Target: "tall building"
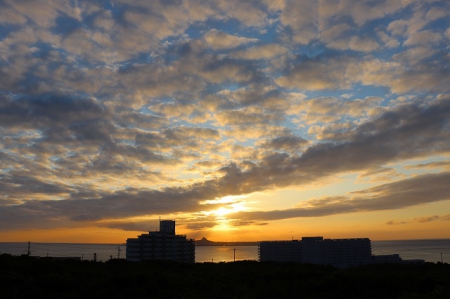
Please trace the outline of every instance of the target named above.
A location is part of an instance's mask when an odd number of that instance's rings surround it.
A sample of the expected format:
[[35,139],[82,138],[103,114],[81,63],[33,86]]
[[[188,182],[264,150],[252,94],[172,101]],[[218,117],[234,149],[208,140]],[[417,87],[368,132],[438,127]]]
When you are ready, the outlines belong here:
[[323,239],[323,237],[303,237],[301,241],[297,240],[285,241],[264,241],[259,243],[259,261],[290,261],[304,263],[330,265],[337,267],[342,268],[364,264],[370,264],[372,259],[370,239],[366,238],[344,239]]
[[195,244],[193,239],[187,239],[185,235],[175,235],[175,221],[171,220],[160,220],[160,230],[141,235],[136,238],[129,238],[126,242],[126,259],[130,261],[157,260],[171,260],[180,262],[193,263],[195,262]]

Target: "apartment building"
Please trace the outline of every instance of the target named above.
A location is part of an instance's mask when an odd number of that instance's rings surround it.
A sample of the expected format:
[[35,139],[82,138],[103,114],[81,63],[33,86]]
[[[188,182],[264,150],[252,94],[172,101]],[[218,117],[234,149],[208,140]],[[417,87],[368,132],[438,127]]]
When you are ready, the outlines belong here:
[[372,260],[371,247],[371,241],[367,238],[339,239],[323,239],[323,237],[303,237],[302,240],[280,241],[264,241],[259,243],[259,261],[290,261],[304,263],[331,265],[336,267],[343,268],[365,264],[370,264]]
[[171,220],[160,220],[160,230],[141,235],[136,238],[129,238],[126,242],[126,259],[130,261],[159,260],[171,260],[180,262],[191,263],[195,263],[195,244],[193,239],[187,239],[185,235],[176,235],[175,230],[175,221]]

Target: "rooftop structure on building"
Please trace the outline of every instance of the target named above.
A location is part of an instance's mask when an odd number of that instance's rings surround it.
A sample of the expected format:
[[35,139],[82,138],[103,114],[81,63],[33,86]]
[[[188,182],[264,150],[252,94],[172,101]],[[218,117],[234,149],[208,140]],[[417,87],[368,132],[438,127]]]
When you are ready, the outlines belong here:
[[175,220],[160,220],[160,230],[141,235],[136,238],[129,238],[126,242],[126,259],[130,261],[159,260],[171,260],[180,262],[193,263],[195,262],[195,244],[193,239],[187,239],[185,235],[176,235],[175,230]]
[[366,238],[340,239],[323,239],[323,237],[303,237],[302,240],[278,241],[266,241],[260,242],[258,247],[259,261],[289,261],[303,263],[331,265],[340,268],[369,264],[372,262],[371,245],[370,239]]

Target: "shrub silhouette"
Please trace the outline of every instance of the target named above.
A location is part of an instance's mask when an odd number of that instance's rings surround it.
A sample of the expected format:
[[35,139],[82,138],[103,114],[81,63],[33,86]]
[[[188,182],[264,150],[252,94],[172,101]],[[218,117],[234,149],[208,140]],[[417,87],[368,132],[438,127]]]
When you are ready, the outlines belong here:
[[0,255],[0,292],[3,298],[80,298],[84,297],[117,298],[281,298],[450,298],[450,264],[428,263],[417,265],[387,264],[369,265],[345,269],[339,269],[328,266],[288,263],[243,261],[231,263],[207,263],[187,264],[165,261],[127,262],[126,260],[111,260],[107,262],[76,261],[72,260],[58,261],[45,258],[19,257],[8,255]]

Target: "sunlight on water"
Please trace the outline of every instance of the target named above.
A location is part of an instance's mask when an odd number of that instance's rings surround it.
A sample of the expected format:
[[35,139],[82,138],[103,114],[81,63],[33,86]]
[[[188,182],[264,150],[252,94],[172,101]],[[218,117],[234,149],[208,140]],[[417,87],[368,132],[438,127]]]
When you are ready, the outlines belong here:
[[196,246],[196,262],[232,262],[234,259],[234,255],[236,261],[247,260],[258,260],[258,250],[257,246]]

